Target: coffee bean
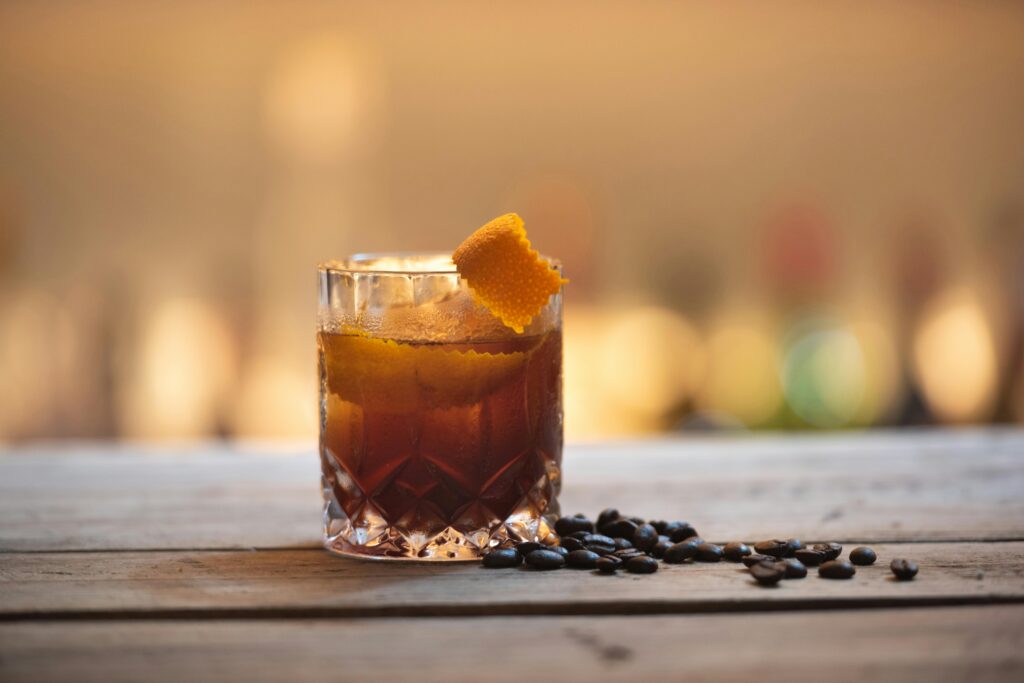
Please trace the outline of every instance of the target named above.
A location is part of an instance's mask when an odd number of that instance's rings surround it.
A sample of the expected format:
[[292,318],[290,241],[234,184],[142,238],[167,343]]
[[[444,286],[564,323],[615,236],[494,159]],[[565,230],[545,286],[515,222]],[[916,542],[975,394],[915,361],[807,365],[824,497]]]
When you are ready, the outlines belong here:
[[788,557],[792,557],[796,551],[800,550],[804,548],[804,544],[800,540],[795,538],[787,539],[787,544],[789,551],[786,556]]
[[625,563],[625,567],[628,572],[642,574],[653,573],[658,570],[658,562],[653,558],[645,556],[637,556],[629,559]]
[[498,568],[515,567],[522,563],[524,557],[514,548],[494,549],[483,556],[482,563],[484,567],[493,568]]
[[614,545],[617,550],[625,549],[634,547],[633,543],[629,540],[624,538],[615,538],[614,541]]
[[786,575],[786,570],[784,566],[774,561],[763,561],[749,567],[749,571],[752,576],[759,584],[767,586],[776,584]]
[[665,529],[668,524],[668,522],[664,520],[654,520],[649,522],[656,530],[659,535],[663,534],[665,533]]
[[561,546],[565,548],[571,552],[577,550],[583,549],[584,545],[583,541],[577,538],[570,536],[566,536],[561,538]]
[[679,543],[691,538],[699,536],[697,530],[687,522],[671,522],[666,529],[665,534],[675,543]]
[[837,559],[842,551],[842,545],[831,541],[830,543],[816,544],[812,546],[812,550],[817,550],[823,552],[827,561]]
[[901,558],[891,560],[890,569],[898,580],[904,581],[913,579],[918,574],[918,565],[913,561]]
[[754,550],[758,553],[778,558],[784,557],[789,551],[788,541],[780,539],[772,539],[758,542],[754,546]]
[[632,539],[639,525],[627,519],[619,519],[599,528],[601,534],[615,538],[623,538]]
[[854,576],[856,572],[855,568],[851,563],[840,560],[829,560],[822,564],[818,569],[819,577],[830,579],[848,579]]
[[583,540],[593,532],[582,531],[578,531],[572,533],[567,536],[573,538],[580,540]]
[[585,544],[584,548],[601,556],[609,555],[616,551],[614,545],[609,545],[596,543]]
[[517,544],[516,548],[521,555],[525,556],[534,551],[545,547],[544,545],[538,542],[530,541],[522,542]]
[[563,557],[567,557],[570,551],[566,548],[562,546],[549,546],[544,549],[555,552],[563,556]]
[[540,570],[547,570],[558,569],[564,566],[566,562],[565,557],[559,553],[548,549],[538,549],[527,554],[525,558],[526,564],[535,569]]
[[569,553],[566,559],[568,566],[573,568],[588,569],[594,569],[597,565],[597,561],[602,557],[592,551],[584,550],[576,550]]
[[597,544],[615,547],[615,539],[605,535],[592,533],[582,539],[585,545],[593,544]]
[[697,549],[696,561],[701,562],[720,562],[723,556],[723,551],[720,546],[710,543],[705,543],[698,544]]
[[658,558],[664,557],[665,553],[673,544],[667,537],[660,537],[656,544],[651,548],[649,552],[653,557]]
[[673,544],[666,550],[663,557],[663,561],[670,564],[677,564],[693,558],[697,555],[699,544],[689,540]]
[[632,541],[634,546],[645,552],[651,548],[657,541],[658,534],[655,528],[649,524],[644,524],[639,526],[633,536]]
[[629,517],[627,518],[638,526],[641,526],[645,524],[646,522],[647,521],[642,518],[637,517],[633,516],[635,517]]
[[807,566],[817,566],[824,562],[828,559],[825,552],[818,550],[805,548],[795,552],[795,558]]
[[849,554],[849,559],[853,564],[861,566],[872,565],[876,561],[877,556],[874,550],[868,547],[856,547]]
[[598,516],[596,524],[597,530],[619,519],[619,511],[613,508],[609,508],[602,511]]
[[745,557],[751,555],[752,551],[747,545],[741,542],[730,542],[725,545],[723,549],[724,558],[733,562],[739,562]]
[[562,517],[555,522],[555,532],[561,536],[566,536],[577,531],[594,532],[594,525],[592,521],[581,516],[573,517]]
[[613,573],[623,566],[623,561],[617,557],[609,555],[610,556],[601,557],[596,561],[595,566],[598,571],[604,573]]
[[775,561],[776,558],[769,556],[755,553],[744,557],[741,560],[744,565],[748,568],[760,562],[767,561]]
[[807,574],[807,567],[795,558],[787,558],[779,561],[779,564],[783,565],[785,569],[785,574],[784,578],[789,579],[805,578]]

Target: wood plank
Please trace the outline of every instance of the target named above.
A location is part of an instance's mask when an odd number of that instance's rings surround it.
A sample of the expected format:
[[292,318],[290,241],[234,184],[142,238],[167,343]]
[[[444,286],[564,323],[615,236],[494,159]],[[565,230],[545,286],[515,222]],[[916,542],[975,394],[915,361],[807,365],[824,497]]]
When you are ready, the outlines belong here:
[[1000,606],[813,613],[631,617],[490,618],[181,622],[133,622],[0,624],[0,678],[10,683],[75,680],[80,683],[131,681],[253,681],[394,680],[516,682],[540,675],[542,680],[581,681],[713,680],[746,681],[780,676],[787,681],[1020,681],[1024,675],[1024,606]]
[[[607,504],[644,517],[689,519],[708,539],[757,538],[780,535],[853,541],[1024,539],[1024,429],[989,429],[960,431],[916,431],[814,436],[764,436],[745,438],[687,437],[613,444],[569,446],[566,456],[563,509],[593,514]],[[0,457],[0,551],[133,549],[314,547],[319,541],[318,461],[313,446],[273,450],[251,446],[160,447],[68,445],[7,449]]]
[[[785,581],[776,588],[762,588],[736,563],[664,565],[650,577],[624,574],[607,576],[587,571],[538,572],[526,569],[488,570],[476,564],[377,563],[337,558],[319,550],[12,554],[0,556],[0,620],[43,618],[176,618],[333,616],[337,617],[526,614],[623,614],[708,612],[988,603],[1024,601],[1024,542],[877,545],[880,560],[875,566],[858,568],[857,576],[849,582],[819,579],[813,569],[806,579]],[[920,563],[921,573],[913,582],[897,582],[891,578],[887,563],[894,557],[911,557]]]

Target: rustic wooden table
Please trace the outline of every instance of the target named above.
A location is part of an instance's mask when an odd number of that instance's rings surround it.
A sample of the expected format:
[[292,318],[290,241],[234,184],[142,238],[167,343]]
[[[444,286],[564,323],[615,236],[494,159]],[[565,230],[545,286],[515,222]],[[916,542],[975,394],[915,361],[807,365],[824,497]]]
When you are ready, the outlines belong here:
[[[313,448],[278,449],[217,445],[183,448],[94,445],[12,448],[0,453],[0,681],[243,680],[392,680],[447,681],[748,679],[769,676],[789,680],[1024,680],[1024,430],[984,430],[730,439],[695,438],[570,447],[566,453],[564,510],[593,514],[608,503],[637,516],[689,520],[711,541],[788,537],[874,546],[880,561],[845,582],[809,577],[761,589],[734,563],[661,566],[657,575],[601,575],[578,571],[486,570],[475,564],[381,564],[338,559],[318,548],[318,461]],[[887,566],[895,555],[917,559],[922,573],[910,583],[895,582]]]

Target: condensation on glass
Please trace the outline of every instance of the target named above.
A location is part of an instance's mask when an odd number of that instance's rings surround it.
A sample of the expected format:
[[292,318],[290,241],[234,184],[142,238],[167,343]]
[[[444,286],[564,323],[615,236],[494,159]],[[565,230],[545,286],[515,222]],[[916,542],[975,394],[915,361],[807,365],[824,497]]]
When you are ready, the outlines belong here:
[[547,536],[558,513],[557,497],[561,484],[562,418],[561,293],[554,296],[524,332],[518,335],[476,302],[446,255],[360,255],[319,267],[318,345],[320,390],[320,448],[324,505],[324,545],[333,552],[360,557],[429,560],[478,559],[487,549],[506,541],[539,540]]

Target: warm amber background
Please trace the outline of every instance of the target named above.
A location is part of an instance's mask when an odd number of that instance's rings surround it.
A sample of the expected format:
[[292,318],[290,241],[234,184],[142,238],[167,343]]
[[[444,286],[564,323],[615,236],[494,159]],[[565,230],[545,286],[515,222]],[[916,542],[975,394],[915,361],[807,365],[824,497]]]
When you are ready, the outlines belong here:
[[0,439],[64,436],[199,437],[212,435],[310,437],[315,433],[314,264],[355,251],[453,248],[475,226],[508,209],[520,211],[537,246],[563,260],[573,281],[566,294],[567,436],[602,437],[696,426],[786,428],[1024,420],[1024,2],[603,3],[25,2],[0,3]]

